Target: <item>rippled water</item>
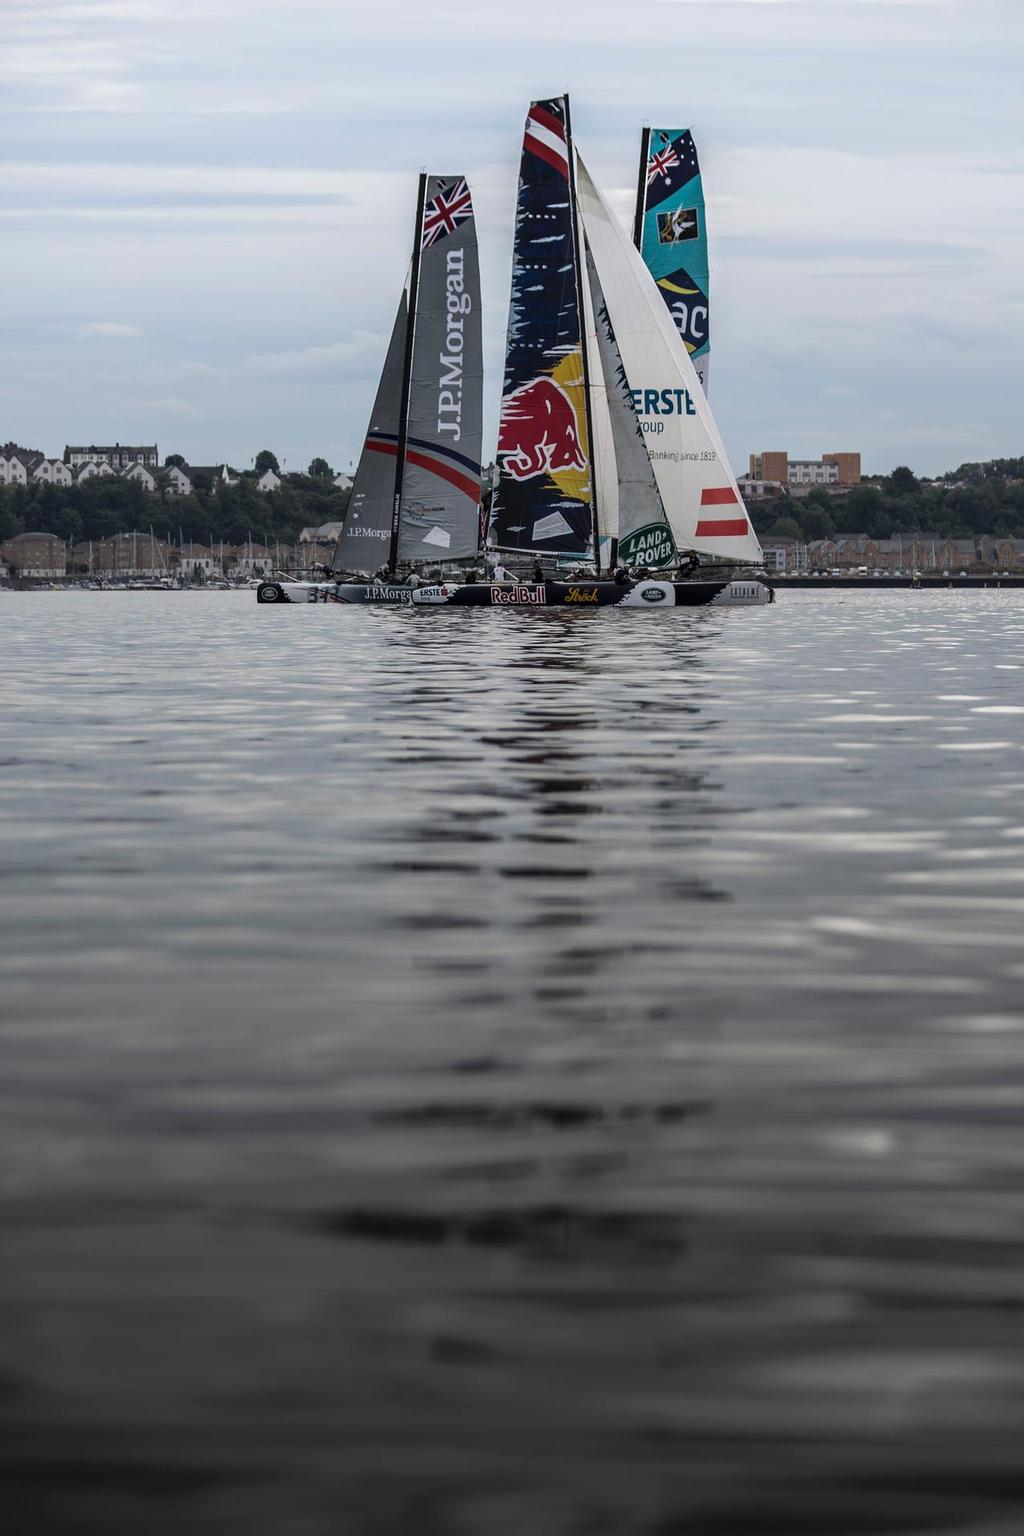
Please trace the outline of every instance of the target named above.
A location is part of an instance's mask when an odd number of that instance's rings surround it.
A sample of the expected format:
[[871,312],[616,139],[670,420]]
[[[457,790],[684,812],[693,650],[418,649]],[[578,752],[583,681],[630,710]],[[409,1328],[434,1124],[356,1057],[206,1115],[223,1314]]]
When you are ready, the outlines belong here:
[[69,1532],[119,1536],[845,1536],[903,1532],[1004,1536],[1021,1531],[1024,890],[1024,595],[1011,592],[787,593],[769,610],[591,614],[258,609],[252,594],[0,594],[0,1219],[0,1463],[14,1536]]

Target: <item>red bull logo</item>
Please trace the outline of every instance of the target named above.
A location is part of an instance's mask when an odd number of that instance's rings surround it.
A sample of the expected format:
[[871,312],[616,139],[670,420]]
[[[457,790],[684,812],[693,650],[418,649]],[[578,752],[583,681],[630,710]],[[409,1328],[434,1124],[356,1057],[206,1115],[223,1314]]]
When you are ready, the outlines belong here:
[[506,473],[521,481],[554,471],[587,468],[587,462],[579,440],[575,413],[568,395],[551,377],[543,376],[517,388],[504,399],[497,452]]

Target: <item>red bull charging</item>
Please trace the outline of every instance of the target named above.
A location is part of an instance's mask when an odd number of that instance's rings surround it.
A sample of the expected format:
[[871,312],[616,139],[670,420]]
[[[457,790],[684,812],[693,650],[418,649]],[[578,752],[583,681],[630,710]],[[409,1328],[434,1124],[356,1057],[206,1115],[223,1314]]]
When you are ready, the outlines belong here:
[[497,452],[505,472],[520,481],[553,471],[586,468],[586,460],[580,444],[575,411],[567,392],[549,376],[544,375],[519,387],[504,399]]

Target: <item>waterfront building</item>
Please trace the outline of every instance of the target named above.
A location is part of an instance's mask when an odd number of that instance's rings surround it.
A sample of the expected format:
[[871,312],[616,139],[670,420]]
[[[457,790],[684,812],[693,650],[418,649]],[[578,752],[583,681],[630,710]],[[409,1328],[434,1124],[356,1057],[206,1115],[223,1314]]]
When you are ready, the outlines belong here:
[[67,549],[63,539],[49,532],[36,531],[18,534],[0,545],[0,556],[9,565],[12,576],[36,579],[61,579],[67,575]]
[[95,541],[83,541],[75,545],[72,554],[73,574],[107,576],[116,579],[154,578],[171,574],[177,554],[171,544],[157,538],[149,531],[133,530]]
[[765,569],[770,572],[792,574],[800,573],[807,568],[808,546],[793,536],[764,536],[761,540]]
[[344,525],[342,521],[332,521],[322,525],[303,528],[299,535],[299,544],[318,543],[336,543],[340,535]]
[[275,551],[262,544],[253,542],[234,547],[225,546],[223,550],[223,569],[230,574],[249,578],[268,574],[275,566]]

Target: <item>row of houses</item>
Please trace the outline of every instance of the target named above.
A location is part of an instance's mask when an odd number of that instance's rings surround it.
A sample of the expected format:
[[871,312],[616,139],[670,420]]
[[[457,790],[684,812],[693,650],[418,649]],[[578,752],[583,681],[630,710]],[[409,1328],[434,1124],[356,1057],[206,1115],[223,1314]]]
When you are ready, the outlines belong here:
[[[189,496],[194,492],[196,476],[201,474],[215,490],[222,485],[236,485],[239,480],[226,465],[206,466],[169,465],[162,469],[149,467],[136,460],[120,468],[104,460],[86,459],[71,466],[60,459],[49,459],[20,450],[9,453],[0,451],[0,486],[14,486],[41,483],[68,487],[101,478],[122,480],[140,485],[144,491],[154,494],[161,490],[170,495]],[[265,494],[278,490],[282,478],[270,469],[255,480],[256,489]]]
[[268,546],[251,541],[240,545],[217,544],[210,546],[187,540],[176,545],[143,531],[132,531],[101,540],[84,541],[72,547],[56,535],[45,532],[27,532],[0,543],[0,574],[35,580],[58,580],[88,576],[122,579],[179,576],[189,579],[221,576],[250,578],[264,575],[275,569],[298,569],[329,561],[334,543]]
[[[37,483],[65,486],[81,484],[96,478],[114,478],[138,484],[147,492],[184,496],[193,494],[198,476],[214,489],[238,484],[241,477],[224,464],[201,466],[170,464],[159,468],[155,447],[65,447],[63,458],[48,458],[42,452],[7,443],[0,450],[0,486],[24,486]],[[255,487],[262,494],[269,494],[281,488],[282,476],[270,468],[255,478]],[[336,488],[349,489],[353,483],[350,476],[339,474],[332,480]]]
[[934,532],[918,532],[887,538],[874,538],[861,534],[836,534],[832,538],[803,542],[791,537],[765,537],[762,541],[766,566],[770,571],[795,574],[805,571],[837,569],[908,573],[914,571],[946,572],[971,571],[986,573],[1024,570],[1024,539],[984,535],[964,538],[947,538]]

